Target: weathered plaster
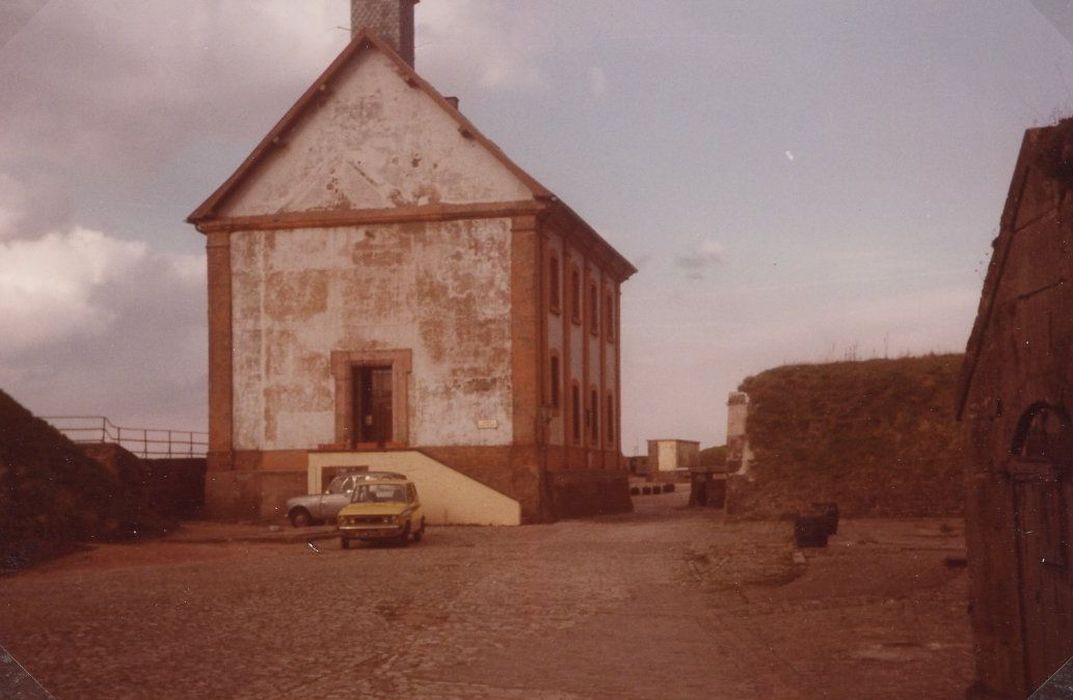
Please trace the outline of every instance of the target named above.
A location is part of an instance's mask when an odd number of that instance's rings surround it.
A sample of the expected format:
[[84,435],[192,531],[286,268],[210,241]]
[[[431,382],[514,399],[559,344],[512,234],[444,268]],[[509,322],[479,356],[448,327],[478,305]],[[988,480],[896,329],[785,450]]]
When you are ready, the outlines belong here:
[[532,192],[477,140],[463,136],[456,122],[428,94],[407,84],[394,64],[377,49],[366,50],[325,89],[322,103],[292,128],[223,209],[222,216],[239,216],[287,212],[395,207],[434,204],[531,200]]
[[[409,348],[413,353],[408,420],[410,445],[503,445],[512,441],[510,305],[510,219],[488,220],[276,232],[236,232],[232,238],[235,355],[234,410],[236,449],[269,450],[315,448],[335,439],[335,403],[329,353]],[[492,421],[495,428],[478,428],[478,421]]]

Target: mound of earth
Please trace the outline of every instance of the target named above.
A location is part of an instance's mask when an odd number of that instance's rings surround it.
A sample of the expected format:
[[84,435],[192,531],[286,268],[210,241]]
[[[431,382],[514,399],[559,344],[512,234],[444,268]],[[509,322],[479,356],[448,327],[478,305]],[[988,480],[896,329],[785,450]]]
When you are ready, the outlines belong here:
[[809,507],[814,502],[836,502],[843,516],[940,516],[961,514],[963,506],[966,444],[954,416],[954,393],[963,356],[959,354],[777,367],[746,379],[739,388],[750,396],[747,435],[754,458],[747,477],[732,477],[727,512],[745,517],[783,517]]
[[35,417],[6,393],[0,391],[0,570],[13,569],[71,547],[77,542],[159,532],[164,524],[148,509],[136,488],[126,484],[46,422]]

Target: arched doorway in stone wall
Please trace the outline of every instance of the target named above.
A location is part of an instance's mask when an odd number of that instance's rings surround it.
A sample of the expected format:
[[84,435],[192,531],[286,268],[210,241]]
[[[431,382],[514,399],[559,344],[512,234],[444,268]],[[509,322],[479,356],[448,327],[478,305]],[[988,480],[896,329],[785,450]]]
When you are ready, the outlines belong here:
[[1068,507],[1071,495],[1070,471],[1073,467],[1073,435],[1068,414],[1063,406],[1042,402],[1031,404],[1022,414],[1015,430],[1005,471],[1011,481],[1015,532],[1019,567],[1019,585],[1026,679],[1029,688],[1037,688],[1073,654],[1073,568],[1070,561]]

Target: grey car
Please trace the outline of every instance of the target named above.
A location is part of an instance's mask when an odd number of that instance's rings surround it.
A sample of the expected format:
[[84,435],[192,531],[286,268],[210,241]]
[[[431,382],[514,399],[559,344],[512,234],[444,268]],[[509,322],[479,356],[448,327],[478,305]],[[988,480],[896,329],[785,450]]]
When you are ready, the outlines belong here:
[[288,499],[286,503],[287,516],[294,527],[303,527],[319,522],[334,521],[339,511],[350,502],[356,483],[372,479],[405,479],[405,475],[389,472],[359,472],[338,475],[333,479],[323,494],[315,494],[300,496]]

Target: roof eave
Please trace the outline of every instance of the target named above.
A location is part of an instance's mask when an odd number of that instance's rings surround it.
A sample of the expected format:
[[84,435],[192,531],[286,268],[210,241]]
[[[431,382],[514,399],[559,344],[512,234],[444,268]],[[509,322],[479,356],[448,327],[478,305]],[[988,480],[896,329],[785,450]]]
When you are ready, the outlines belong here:
[[958,384],[955,414],[957,421],[962,419],[984,339],[994,308],[994,304],[1000,281],[1004,273],[1021,198],[1029,168],[1029,154],[1035,152],[1036,138],[1042,129],[1037,128],[1025,130],[1000,222],[999,234],[993,242],[994,249],[982,290],[976,318],[966,346],[965,355]]

